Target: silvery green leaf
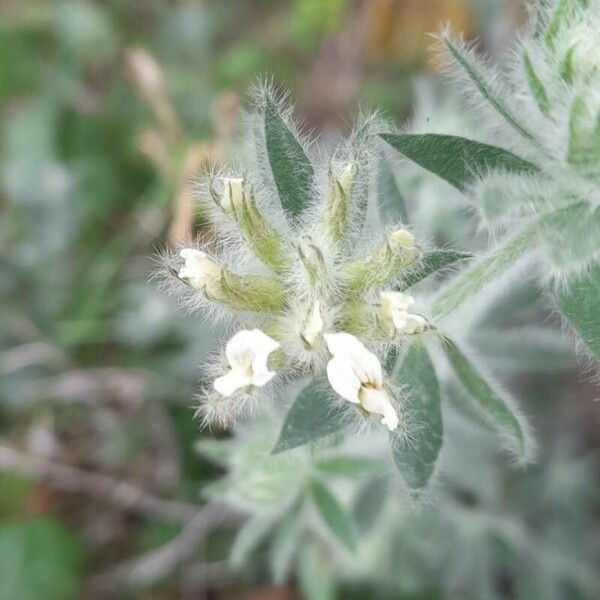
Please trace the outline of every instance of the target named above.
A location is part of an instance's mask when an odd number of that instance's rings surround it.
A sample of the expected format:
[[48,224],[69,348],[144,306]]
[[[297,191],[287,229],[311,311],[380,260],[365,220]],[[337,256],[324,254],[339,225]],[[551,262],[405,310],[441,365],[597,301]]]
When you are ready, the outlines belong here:
[[350,550],[354,550],[357,542],[357,532],[355,523],[339,502],[324,484],[317,480],[313,480],[310,485],[310,495],[319,514],[324,522],[336,537]]
[[408,289],[436,272],[457,262],[472,257],[469,253],[459,251],[439,249],[428,252],[426,252],[416,267],[410,270],[403,278],[398,291],[403,291]]
[[504,149],[461,137],[439,134],[381,134],[382,138],[402,154],[414,162],[443,179],[461,191],[465,191],[472,182],[479,176],[491,170],[499,170],[524,173],[532,173],[538,170],[536,166]]
[[427,352],[423,346],[413,345],[409,350],[395,378],[395,382],[401,386],[404,397],[401,406],[401,424],[399,430],[390,433],[390,437],[394,461],[402,478],[411,490],[421,490],[426,487],[434,471],[443,438],[443,426],[441,413],[439,389],[435,371]]
[[364,457],[345,455],[338,455],[340,456],[327,457],[319,459],[315,464],[316,469],[322,473],[328,475],[355,478],[376,472],[381,469],[381,465],[380,461]]
[[264,116],[264,125],[267,154],[273,177],[283,208],[293,216],[299,215],[307,205],[308,198],[313,182],[314,174],[312,164],[294,134],[287,126],[276,105],[271,99],[267,98]]
[[321,379],[315,379],[300,392],[294,401],[286,416],[277,442],[272,453],[277,454],[286,450],[297,447],[335,432],[341,429],[344,423],[342,410],[332,404],[331,399],[325,391],[326,387]]
[[380,513],[384,503],[387,491],[387,482],[386,477],[380,476],[375,478],[369,479],[364,482],[354,500],[352,514],[361,532],[370,530]]
[[297,547],[297,538],[300,526],[300,517],[303,506],[303,502],[299,500],[295,504],[285,515],[278,525],[274,534],[269,553],[269,563],[274,582],[281,585],[286,579],[290,566],[293,557]]
[[302,596],[306,600],[335,600],[336,596],[336,584],[329,561],[326,556],[321,555],[319,547],[316,543],[304,545],[300,552],[298,568],[298,578]]
[[463,353],[454,342],[447,339],[443,343],[444,350],[458,378],[472,399],[481,415],[507,442],[507,447],[522,463],[529,462],[533,443],[526,425],[520,415],[516,412],[512,401],[505,392],[489,381]]
[[560,311],[568,320],[590,351],[600,360],[600,264],[597,263],[582,275],[572,278],[555,292],[555,298]]
[[238,533],[232,546],[229,556],[229,561],[233,567],[238,568],[244,565],[252,554],[266,537],[273,526],[273,518],[259,515],[249,519],[244,525]]
[[386,157],[381,155],[378,162],[377,185],[377,203],[381,219],[384,223],[389,222],[396,223],[401,222],[405,224],[409,223],[408,215],[406,209],[405,202],[391,167]]

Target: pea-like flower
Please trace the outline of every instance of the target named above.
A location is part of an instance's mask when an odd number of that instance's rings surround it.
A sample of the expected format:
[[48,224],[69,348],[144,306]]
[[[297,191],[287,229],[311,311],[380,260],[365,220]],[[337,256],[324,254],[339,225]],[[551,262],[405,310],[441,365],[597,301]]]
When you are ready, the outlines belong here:
[[342,397],[352,403],[360,405],[367,412],[382,415],[382,424],[386,425],[390,431],[396,430],[399,424],[399,418],[388,393],[383,389],[383,377],[381,364],[377,356],[368,350],[355,336],[345,333],[325,334],[325,339],[332,357],[327,366],[327,377],[332,388]]
[[277,373],[269,369],[268,362],[271,353],[281,347],[279,343],[257,328],[252,330],[243,330],[234,335],[227,344],[225,354],[231,370],[224,375],[217,378],[213,384],[216,391],[224,397],[229,397],[238,390],[247,386],[262,387],[268,383]]
[[381,307],[379,311],[380,321],[386,325],[391,324],[399,333],[410,334],[422,333],[425,330],[427,323],[423,317],[409,312],[410,307],[415,303],[414,298],[410,295],[399,292],[380,292]]

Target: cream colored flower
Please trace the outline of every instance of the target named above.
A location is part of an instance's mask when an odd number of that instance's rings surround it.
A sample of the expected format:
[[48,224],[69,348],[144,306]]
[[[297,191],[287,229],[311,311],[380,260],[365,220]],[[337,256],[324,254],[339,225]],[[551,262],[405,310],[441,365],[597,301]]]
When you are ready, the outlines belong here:
[[411,334],[419,333],[423,332],[426,326],[426,321],[422,316],[409,313],[409,309],[414,303],[414,298],[410,295],[399,292],[380,292],[381,305],[379,311],[380,320],[385,323],[393,323],[394,328],[400,333]]
[[243,330],[234,335],[226,345],[226,357],[230,367],[230,371],[224,375],[217,378],[213,384],[216,391],[226,397],[230,396],[239,389],[248,386],[263,387],[277,374],[268,368],[268,360],[271,353],[280,347],[279,343],[257,328],[252,330]]
[[185,248],[180,251],[180,256],[184,259],[185,263],[183,267],[179,270],[178,277],[198,289],[202,289],[206,283],[206,279],[218,279],[221,274],[221,268],[210,259],[206,253],[192,248]]
[[324,323],[321,313],[319,301],[315,301],[309,310],[307,316],[301,335],[303,339],[309,347],[313,346],[323,331]]
[[383,416],[381,421],[391,432],[398,427],[399,419],[387,393],[383,388],[383,379],[382,368],[378,358],[363,345],[355,336],[345,333],[337,333],[324,336],[332,356],[327,366],[327,375],[330,385],[340,396],[353,403],[361,405],[364,410]]

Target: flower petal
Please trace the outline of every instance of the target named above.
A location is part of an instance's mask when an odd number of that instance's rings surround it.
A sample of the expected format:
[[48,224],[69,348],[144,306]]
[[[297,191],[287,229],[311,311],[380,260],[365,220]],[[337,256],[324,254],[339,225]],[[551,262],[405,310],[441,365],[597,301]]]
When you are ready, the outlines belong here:
[[361,382],[354,372],[350,364],[343,360],[334,357],[329,362],[327,366],[327,376],[330,384],[336,393],[345,399],[353,403],[359,403],[359,391],[361,388]]
[[355,336],[345,333],[337,333],[335,334],[326,334],[325,338],[329,349],[334,358],[338,358],[349,365],[356,376],[363,384],[369,384],[375,387],[381,387],[382,383],[382,369],[379,360],[376,355],[369,351]]
[[399,424],[399,420],[396,412],[386,392],[382,390],[362,387],[360,395],[360,399],[362,407],[369,412],[382,415],[382,423],[387,426],[390,431],[395,430]]
[[248,385],[252,384],[252,378],[249,373],[239,369],[233,369],[226,374],[215,379],[213,386],[218,393],[225,397],[229,397],[237,390]]
[[234,368],[249,369],[262,371],[266,370],[266,363],[271,352],[278,348],[280,344],[259,329],[243,330],[238,332],[228,341],[225,353],[230,366]]

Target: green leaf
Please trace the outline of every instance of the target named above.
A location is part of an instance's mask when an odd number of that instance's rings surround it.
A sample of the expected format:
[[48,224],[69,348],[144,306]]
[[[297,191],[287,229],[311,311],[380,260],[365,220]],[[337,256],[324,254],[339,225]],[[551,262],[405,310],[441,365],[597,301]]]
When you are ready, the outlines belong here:
[[354,501],[352,513],[354,519],[357,523],[360,531],[363,532],[370,530],[374,524],[383,507],[387,492],[387,479],[384,475],[364,482],[359,491]]
[[381,219],[384,222],[398,223],[400,221],[405,224],[409,223],[408,215],[406,209],[405,202],[399,188],[393,172],[386,157],[382,155],[379,160],[378,165],[377,196],[377,202]]
[[75,597],[80,582],[83,558],[83,547],[78,538],[57,521],[45,518],[28,521],[5,523],[0,526],[0,600],[68,600]]
[[597,263],[583,274],[570,280],[555,292],[555,298],[560,311],[577,331],[582,340],[595,356],[600,360],[600,264]]
[[298,578],[303,600],[335,600],[337,597],[335,589],[336,587],[336,582],[333,576],[331,563],[327,554],[320,552],[316,543],[304,544],[300,553],[298,569]]
[[541,113],[546,116],[548,116],[550,111],[550,103],[546,89],[536,72],[530,57],[526,51],[523,56],[523,64],[529,87]]
[[233,443],[227,439],[202,439],[196,441],[193,447],[196,452],[213,463],[220,466],[227,466],[228,463],[234,451]]
[[383,139],[399,152],[414,162],[445,180],[459,190],[464,192],[477,177],[491,170],[503,170],[521,173],[532,173],[539,170],[536,166],[504,149],[461,137],[438,134],[379,134]]
[[300,446],[306,443],[323,437],[339,430],[344,425],[343,410],[334,406],[330,398],[325,391],[324,382],[320,379],[315,379],[298,394],[285,418],[279,438],[272,452],[274,455],[286,450]]
[[231,549],[229,556],[229,561],[233,567],[238,568],[242,567],[248,560],[250,556],[257,548],[266,537],[273,526],[273,519],[270,517],[266,517],[259,515],[248,520],[244,525],[237,535]]
[[466,55],[461,52],[448,38],[444,38],[443,40],[447,48],[454,59],[463,70],[472,83],[481,95],[504,119],[519,135],[539,148],[540,144],[535,138],[519,121],[505,102],[494,89],[494,87],[483,75],[469,59]]
[[321,459],[316,462],[315,467],[321,472],[333,476],[338,476],[355,478],[367,474],[376,472],[381,469],[381,462],[376,460],[362,457],[345,455],[347,456],[337,456]]
[[445,340],[442,346],[459,380],[471,396],[483,418],[499,433],[507,440],[507,447],[523,464],[531,458],[532,441],[521,418],[515,413],[511,402],[503,392],[495,388],[476,368],[465,356],[453,341]]
[[408,352],[395,378],[396,382],[404,389],[404,401],[402,405],[403,427],[394,432],[390,432],[390,439],[395,463],[404,481],[411,489],[416,491],[425,488],[434,471],[443,438],[443,427],[441,413],[439,388],[434,367],[424,347],[413,345]]
[[534,238],[533,229],[527,228],[518,233],[504,243],[473,263],[450,282],[442,291],[432,304],[432,312],[435,317],[439,318],[449,314],[469,298],[507,270],[512,265],[527,251]]
[[279,585],[284,582],[288,573],[291,561],[297,547],[297,534],[299,530],[300,522],[300,516],[303,506],[302,501],[298,501],[286,514],[278,525],[273,538],[269,553],[269,563],[274,582]]
[[399,291],[404,291],[415,285],[434,273],[461,260],[465,260],[471,257],[469,253],[452,250],[437,249],[426,253],[419,262],[416,268],[410,270],[403,279],[399,287]]
[[287,126],[277,107],[271,100],[267,98],[264,117],[265,137],[267,154],[276,187],[278,191],[282,205],[286,211],[295,216],[299,215],[306,206],[313,180],[314,174],[312,164],[293,133]]
[[534,173],[539,170],[535,165],[502,148],[456,136],[431,133],[416,134],[412,133],[382,133],[380,137],[402,154],[425,169],[445,180],[462,192],[480,175],[494,169],[522,173]]
[[318,512],[329,528],[344,545],[351,550],[355,549],[357,541],[357,532],[355,523],[325,485],[319,481],[313,480],[310,485],[310,493]]

